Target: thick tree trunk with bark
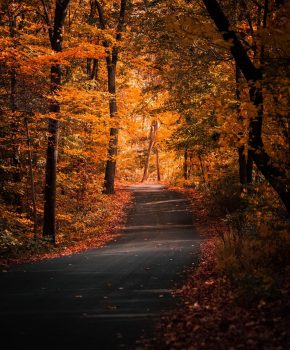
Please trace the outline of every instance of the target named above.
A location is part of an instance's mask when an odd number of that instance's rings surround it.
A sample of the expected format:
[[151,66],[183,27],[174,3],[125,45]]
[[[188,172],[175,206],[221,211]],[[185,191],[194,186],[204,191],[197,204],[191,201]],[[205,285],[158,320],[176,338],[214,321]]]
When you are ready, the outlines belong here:
[[[251,157],[250,158],[248,151],[246,154],[246,148],[244,144],[240,144],[238,147],[239,165],[239,173],[240,183],[243,189],[247,184],[248,184],[252,182],[252,177],[253,163]],[[237,106],[238,120],[241,124],[243,119],[242,119],[240,107],[241,101],[240,82],[241,76],[241,72],[238,66],[236,64],[236,92]],[[242,136],[244,135],[239,135],[239,140]]]
[[44,201],[44,210],[43,235],[49,237],[55,243],[56,229],[56,186],[57,164],[58,149],[59,127],[59,123],[57,120],[49,119],[48,124],[48,131],[49,135],[46,156],[46,169],[45,178]]
[[[108,158],[106,163],[103,194],[114,194],[115,190],[114,188],[116,169],[116,162],[118,143],[118,135],[119,131],[117,117],[116,87],[116,71],[118,59],[119,49],[117,45],[112,46],[112,52],[108,51],[106,59],[108,76],[108,91],[110,95],[109,100],[110,117],[113,125],[110,129],[110,135],[108,151]],[[125,16],[127,0],[121,0],[120,6],[120,10],[116,33],[116,41],[119,42],[122,38],[122,33],[125,23]],[[103,30],[107,29],[107,25],[101,4],[97,1],[94,2],[99,15],[100,27]],[[103,44],[106,49],[111,45],[105,40]]]
[[[59,122],[55,119],[48,119],[48,140],[46,160],[45,188],[44,193],[44,212],[43,235],[53,242],[55,243],[56,237],[56,186],[57,164],[59,129]],[[49,34],[52,49],[57,52],[62,51],[63,31],[64,22],[66,15],[69,0],[57,0],[56,4],[53,29],[50,29]],[[56,94],[61,85],[61,76],[62,74],[60,65],[56,64],[51,67],[51,74],[50,78],[51,84],[51,90],[52,94]],[[52,100],[50,107],[50,112],[55,113],[60,113],[60,106],[57,100]],[[49,16],[44,4],[45,16],[50,24]]]
[[[112,194],[116,191],[114,189],[114,185],[116,170],[116,162],[118,142],[118,137],[119,129],[115,126],[110,128],[110,137],[108,151],[108,159],[106,163],[105,176],[105,184],[104,193],[108,194]],[[117,112],[116,91],[116,62],[112,62],[111,58],[107,58],[108,83],[108,90],[110,94],[109,100],[109,104],[110,116],[112,123],[116,123]]]
[[250,124],[249,145],[249,156],[252,158],[260,172],[261,172],[277,193],[287,209],[288,213],[290,213],[290,188],[289,169],[276,165],[265,150],[262,138],[263,106],[263,98],[261,85],[262,77],[262,73],[260,69],[256,68],[250,59],[245,49],[238,38],[235,32],[232,30],[229,22],[223,11],[216,0],[203,0],[209,14],[215,23],[219,31],[222,35],[225,41],[230,44],[230,50],[238,66],[242,72],[249,85],[250,97],[257,111],[257,115]]
[[[108,151],[108,159],[106,164],[105,175],[105,194],[114,194],[114,185],[116,169],[116,163],[118,140],[118,135],[119,131],[117,127],[110,127],[110,137]],[[109,91],[110,95],[109,100],[110,115],[112,122],[116,115],[117,111],[117,107],[115,91],[115,67],[108,65],[108,73]]]

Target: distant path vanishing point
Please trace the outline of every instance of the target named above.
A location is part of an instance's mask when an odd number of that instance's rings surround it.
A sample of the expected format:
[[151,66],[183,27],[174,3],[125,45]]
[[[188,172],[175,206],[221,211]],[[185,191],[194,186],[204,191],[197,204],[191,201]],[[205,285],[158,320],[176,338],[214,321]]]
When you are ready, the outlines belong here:
[[129,186],[134,195],[134,206],[130,211],[125,229],[117,240],[102,248],[92,249],[73,255],[16,266],[0,274],[0,290],[1,344],[8,340],[7,349],[22,348],[26,345],[35,348],[66,349],[70,348],[107,350],[143,348],[138,341],[142,336],[151,337],[155,320],[159,319],[161,314],[175,307],[175,301],[171,294],[171,290],[182,282],[183,273],[186,268],[197,263],[201,238],[193,227],[190,204],[182,193],[165,189],[162,185],[152,184]]

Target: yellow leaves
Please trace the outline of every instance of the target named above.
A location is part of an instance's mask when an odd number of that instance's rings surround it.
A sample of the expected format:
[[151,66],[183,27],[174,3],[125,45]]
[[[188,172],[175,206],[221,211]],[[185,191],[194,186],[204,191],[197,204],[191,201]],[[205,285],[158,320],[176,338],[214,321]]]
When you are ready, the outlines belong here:
[[2,204],[0,206],[0,214],[1,212],[0,218],[6,220],[13,226],[18,226],[31,227],[32,225],[32,220],[25,214],[21,214],[13,212],[9,207]]
[[4,64],[8,67],[17,68],[21,63],[22,58],[23,60],[24,54],[20,51],[18,51],[15,47],[11,46],[7,46],[2,49],[2,51],[0,47],[0,63]]
[[61,109],[60,113],[56,113],[36,114],[37,118],[50,118],[64,121],[73,118],[81,121],[101,124],[105,123],[109,116],[108,108],[108,104],[106,100],[106,95],[94,89],[81,89],[80,86],[66,85],[59,90],[57,94],[45,96],[51,101],[57,101],[61,105]]
[[52,50],[51,49],[49,54],[40,55],[36,57],[34,57],[30,60],[30,64],[33,66],[34,65],[40,66],[44,68],[46,67],[50,67],[53,65],[68,65],[70,64],[68,60],[61,54],[63,53],[56,53],[56,52]]
[[[67,66],[71,64],[71,60],[91,58],[100,59],[105,57],[106,53],[102,45],[97,45],[84,41],[78,45],[66,49],[61,52],[56,52],[43,46],[37,45],[30,45],[26,47],[26,54],[21,47],[18,52],[15,48],[8,47],[8,48],[0,53],[0,60],[5,60],[9,59],[15,61],[19,60],[20,70],[23,74],[33,74],[37,68],[38,70],[38,74],[41,74],[40,70],[49,68],[53,65],[60,65]],[[3,45],[9,44],[9,42],[4,42]],[[19,59],[25,57],[24,61]]]
[[19,217],[19,215],[17,219],[18,223],[20,223],[21,225],[25,225],[29,226],[33,224],[32,220],[26,217]]
[[188,5],[188,9],[184,12],[184,3],[183,5],[183,11],[176,14],[174,20],[171,18],[175,15],[171,13],[169,15],[164,17],[163,20],[165,23],[165,28],[166,32],[173,36],[177,36],[179,41],[186,45],[191,45],[205,38],[211,37],[212,38],[216,38],[217,34],[215,29],[212,23],[203,21],[202,23],[196,16],[192,16],[192,10],[190,9],[191,5]]
[[72,221],[73,217],[73,215],[72,214],[64,213],[59,213],[58,211],[57,216],[57,220],[61,221],[65,221],[69,222]]
[[81,149],[75,149],[75,148],[73,149],[66,147],[64,149],[64,154],[68,155],[69,156],[78,156],[84,158],[91,155],[90,154],[90,153]]
[[97,45],[87,42],[83,41],[83,42],[76,46],[65,50],[62,52],[56,54],[56,56],[60,59],[78,59],[93,58],[98,59],[102,58],[106,56],[105,48],[101,45]]
[[[80,37],[86,37],[84,38],[90,37],[99,39],[101,34],[102,30],[95,25],[91,25],[87,23],[81,23],[78,22],[74,23],[71,29],[72,33],[77,32]],[[69,38],[67,39],[71,40],[73,39]]]
[[[62,104],[70,104],[80,108],[81,109],[87,107],[88,107],[92,104],[98,105],[103,97],[102,93],[96,90],[89,90],[81,89],[72,85],[65,85],[67,86],[63,86],[56,96],[50,96],[53,98],[55,97]],[[96,107],[94,106],[90,106],[94,108]]]
[[1,50],[0,51],[0,55],[2,55],[5,48],[6,48],[12,45],[14,41],[14,39],[10,37],[0,37],[0,46]]

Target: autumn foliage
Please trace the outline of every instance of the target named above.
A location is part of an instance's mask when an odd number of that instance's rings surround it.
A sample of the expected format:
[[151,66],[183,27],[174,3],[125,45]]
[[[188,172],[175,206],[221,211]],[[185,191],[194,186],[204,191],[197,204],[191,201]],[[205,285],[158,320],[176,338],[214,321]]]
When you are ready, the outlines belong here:
[[288,293],[284,271],[289,271],[290,152],[289,90],[290,26],[290,2],[279,0],[260,1],[248,0],[161,1],[73,0],[2,0],[0,4],[0,137],[1,141],[0,186],[0,252],[4,260],[21,255],[53,250],[51,243],[67,245],[78,242],[99,240],[103,242],[112,237],[107,234],[131,198],[121,190],[119,185],[142,181],[162,181],[200,194],[205,200],[199,216],[206,211],[214,233],[213,272],[237,288],[240,299],[264,301]]

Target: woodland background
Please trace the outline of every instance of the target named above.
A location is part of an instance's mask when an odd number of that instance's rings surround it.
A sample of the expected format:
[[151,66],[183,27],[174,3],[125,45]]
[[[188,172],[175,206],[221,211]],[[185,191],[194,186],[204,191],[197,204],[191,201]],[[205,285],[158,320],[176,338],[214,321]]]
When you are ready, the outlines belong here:
[[226,276],[246,300],[281,300],[289,294],[289,236],[290,184],[289,175],[290,153],[289,87],[290,71],[290,2],[269,0],[206,0],[202,1],[170,0],[98,0],[0,0],[0,135],[1,141],[0,188],[0,250],[4,266],[13,259],[54,250],[51,242],[62,248],[76,242],[103,242],[110,238],[111,227],[121,224],[123,209],[130,201],[129,195],[118,188],[122,185],[142,181],[161,181],[169,185],[182,187],[198,202],[204,203],[198,215],[205,216],[212,232],[213,270],[219,275]]

